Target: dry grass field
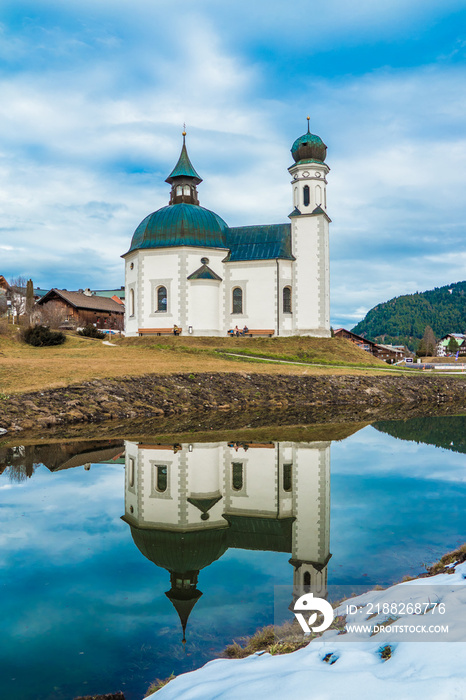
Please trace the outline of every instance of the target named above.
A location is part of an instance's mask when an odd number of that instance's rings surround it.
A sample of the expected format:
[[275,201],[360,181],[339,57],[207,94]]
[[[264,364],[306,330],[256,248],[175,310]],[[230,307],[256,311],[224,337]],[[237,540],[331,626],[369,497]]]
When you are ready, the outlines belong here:
[[[10,331],[0,336],[0,392],[4,394],[39,390],[79,383],[91,379],[141,375],[151,373],[164,374],[200,372],[252,372],[274,374],[363,374],[365,365],[374,369],[387,366],[382,362],[373,358],[347,341],[338,339],[288,338],[262,338],[256,339],[236,338],[151,337],[117,340],[113,346],[105,345],[100,341],[70,335],[63,346],[35,348],[18,341],[14,332]],[[304,362],[345,365],[341,367],[323,367],[281,364],[273,362],[260,362],[232,358],[216,353],[216,349],[253,353],[265,356],[271,359],[286,358]]]

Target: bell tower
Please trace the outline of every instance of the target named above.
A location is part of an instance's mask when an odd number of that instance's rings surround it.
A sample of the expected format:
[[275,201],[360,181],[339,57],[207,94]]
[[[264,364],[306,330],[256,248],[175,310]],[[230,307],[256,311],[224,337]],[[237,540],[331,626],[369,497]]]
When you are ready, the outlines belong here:
[[330,337],[330,300],[329,255],[329,227],[330,219],[327,213],[327,176],[330,170],[325,162],[327,147],[319,136],[312,134],[309,127],[309,116],[307,132],[294,142],[291,151],[295,163],[288,169],[292,178],[293,210],[289,217],[291,221],[293,254],[296,258],[293,275],[294,303],[294,334],[322,337]]
[[199,205],[197,187],[202,181],[192,165],[187,152],[185,140],[187,131],[183,131],[183,143],[181,152],[177,163],[172,171],[166,180],[172,186],[169,203],[170,205],[184,203],[188,204]]

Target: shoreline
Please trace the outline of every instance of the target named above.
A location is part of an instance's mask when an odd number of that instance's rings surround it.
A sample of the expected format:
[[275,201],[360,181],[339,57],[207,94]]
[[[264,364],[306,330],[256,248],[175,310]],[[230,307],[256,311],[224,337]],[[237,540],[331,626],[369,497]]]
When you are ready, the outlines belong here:
[[151,374],[135,377],[89,381],[66,387],[0,397],[0,427],[9,435],[26,431],[59,430],[92,424],[150,421],[154,432],[154,419],[157,424],[157,432],[169,428],[169,432],[192,430],[205,424],[208,429],[226,427],[245,427],[251,423],[245,420],[246,414],[257,425],[269,424],[272,416],[278,417],[278,423],[299,423],[312,421],[318,416],[323,419],[372,420],[384,418],[405,418],[418,414],[451,414],[466,411],[466,387],[461,379],[429,376],[370,376],[339,375],[325,376],[273,375],[240,372],[220,374],[198,373],[167,375]]

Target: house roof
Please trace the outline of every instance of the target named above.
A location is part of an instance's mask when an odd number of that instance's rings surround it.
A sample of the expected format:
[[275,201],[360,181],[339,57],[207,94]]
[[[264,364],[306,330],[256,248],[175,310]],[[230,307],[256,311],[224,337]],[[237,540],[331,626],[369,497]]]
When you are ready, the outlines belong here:
[[6,291],[9,291],[11,288],[9,284],[3,275],[0,275],[0,289],[2,289]]
[[340,333],[344,332],[347,333],[361,342],[374,346],[378,345],[375,342],[363,337],[358,335],[353,332],[343,328],[339,328],[334,330],[334,334],[335,336]]
[[62,299],[77,309],[84,309],[117,313],[124,313],[124,307],[110,298],[97,296],[89,296],[79,292],[69,291],[65,290],[51,289],[45,296],[38,300],[37,304],[41,305],[58,297]]
[[230,251],[224,262],[273,259],[279,258],[291,260],[295,259],[291,251],[291,224],[272,224],[270,225],[260,225],[229,228],[226,232],[226,241]]

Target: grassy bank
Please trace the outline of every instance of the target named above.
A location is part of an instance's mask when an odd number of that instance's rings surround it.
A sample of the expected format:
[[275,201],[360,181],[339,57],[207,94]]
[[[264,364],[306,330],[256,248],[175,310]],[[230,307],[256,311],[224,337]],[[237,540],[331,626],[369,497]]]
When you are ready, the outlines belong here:
[[[387,368],[386,364],[357,348],[348,341],[332,338],[236,338],[150,337],[115,340],[113,345],[104,345],[101,341],[70,335],[63,346],[35,348],[18,341],[14,332],[10,331],[7,335],[0,336],[0,392],[4,394],[35,391],[71,385],[94,379],[110,379],[125,376],[135,377],[150,373],[161,375],[181,373],[198,373],[251,372],[273,374],[362,374],[367,369]],[[228,350],[265,356],[273,361],[266,364],[249,359],[236,359],[222,355],[218,350]],[[307,366],[274,364],[273,360],[283,358],[307,362]],[[317,368],[313,363],[327,365]]]

